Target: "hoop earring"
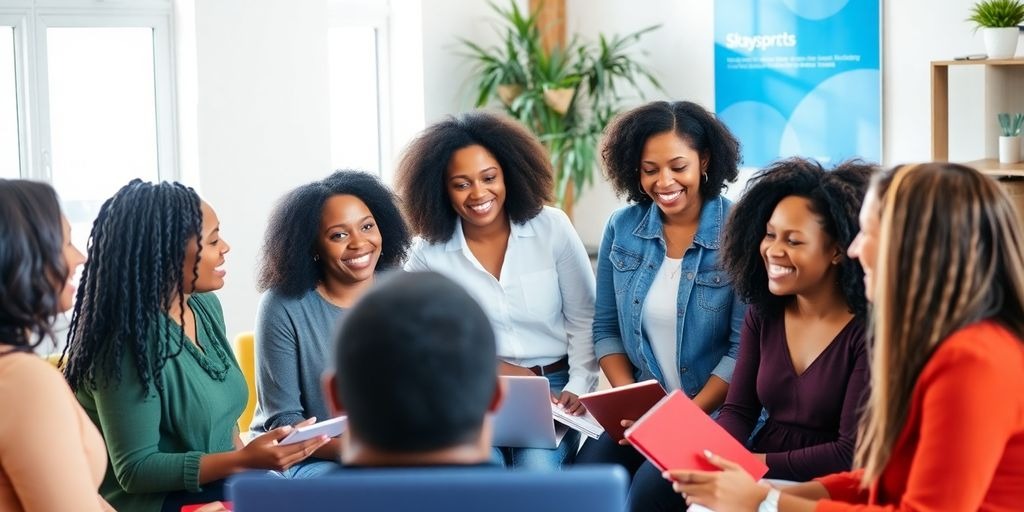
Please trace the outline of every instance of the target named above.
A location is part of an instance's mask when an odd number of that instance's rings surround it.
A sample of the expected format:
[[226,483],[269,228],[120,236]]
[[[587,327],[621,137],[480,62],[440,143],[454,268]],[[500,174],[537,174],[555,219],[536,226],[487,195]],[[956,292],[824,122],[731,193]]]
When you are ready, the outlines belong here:
[[639,191],[642,196],[649,196],[643,188],[641,184],[638,183],[637,187]]
[[703,183],[706,184],[708,183],[708,175],[705,171],[702,175],[703,179]]

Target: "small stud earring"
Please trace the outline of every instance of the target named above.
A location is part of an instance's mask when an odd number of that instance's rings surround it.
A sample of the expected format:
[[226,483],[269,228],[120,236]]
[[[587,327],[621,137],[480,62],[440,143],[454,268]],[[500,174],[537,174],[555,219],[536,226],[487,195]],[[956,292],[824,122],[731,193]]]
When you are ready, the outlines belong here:
[[318,262],[319,260],[319,256],[318,254],[314,254],[313,256],[313,260],[314,262]]

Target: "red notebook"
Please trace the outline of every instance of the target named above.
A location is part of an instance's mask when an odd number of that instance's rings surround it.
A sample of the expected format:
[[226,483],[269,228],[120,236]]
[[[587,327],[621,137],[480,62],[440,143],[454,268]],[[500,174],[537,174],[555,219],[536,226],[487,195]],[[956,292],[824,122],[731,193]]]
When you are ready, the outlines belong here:
[[610,436],[617,441],[623,439],[625,429],[619,424],[622,419],[636,420],[646,413],[667,394],[658,381],[652,379],[632,384],[581,395],[579,399]]
[[759,479],[767,473],[768,467],[757,458],[680,391],[676,390],[662,400],[625,432],[625,438],[661,471],[680,469],[712,471],[719,469],[707,461],[703,453],[706,450],[739,464],[755,479]]
[[[205,504],[195,504],[193,505],[186,505],[181,507],[180,512],[193,512],[207,505]],[[221,503],[229,510],[233,510],[232,506],[232,502],[228,501],[222,501]]]

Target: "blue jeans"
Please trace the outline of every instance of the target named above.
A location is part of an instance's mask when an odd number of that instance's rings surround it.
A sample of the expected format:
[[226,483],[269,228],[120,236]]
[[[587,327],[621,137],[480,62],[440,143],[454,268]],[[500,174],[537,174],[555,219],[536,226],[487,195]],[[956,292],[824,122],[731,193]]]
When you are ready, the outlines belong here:
[[[493,447],[491,461],[510,469],[549,470],[557,470],[572,463],[579,446],[580,433],[573,429],[569,429],[558,446],[554,449]],[[552,394],[559,395],[569,379],[568,369],[544,375],[548,380]]]
[[298,463],[283,471],[269,471],[269,474],[283,478],[290,479],[300,479],[317,477],[337,469],[341,466],[338,462],[315,458],[309,458],[299,463]]

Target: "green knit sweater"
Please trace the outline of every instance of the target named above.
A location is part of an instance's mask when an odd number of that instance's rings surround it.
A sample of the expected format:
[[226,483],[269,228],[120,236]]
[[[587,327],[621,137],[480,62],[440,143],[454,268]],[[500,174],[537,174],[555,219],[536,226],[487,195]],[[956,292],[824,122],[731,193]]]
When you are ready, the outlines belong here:
[[[222,309],[214,294],[194,294],[188,302],[195,314],[198,343],[202,350],[187,341],[178,355],[167,360],[159,380],[160,386],[150,384],[148,393],[144,393],[132,356],[126,353],[122,361],[122,379],[119,385],[102,386],[97,390],[82,389],[76,394],[79,402],[103,435],[111,461],[99,492],[119,512],[159,512],[167,492],[183,490],[199,492],[199,463],[201,455],[234,450],[234,428],[247,400],[247,386],[226,338]],[[171,324],[172,337],[168,340],[164,328],[171,319],[160,314],[157,328],[149,346],[152,351],[159,344],[171,343],[170,352],[177,350],[177,324]]]

